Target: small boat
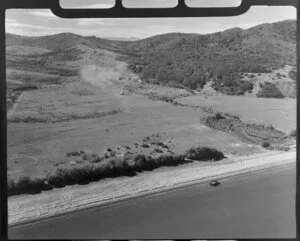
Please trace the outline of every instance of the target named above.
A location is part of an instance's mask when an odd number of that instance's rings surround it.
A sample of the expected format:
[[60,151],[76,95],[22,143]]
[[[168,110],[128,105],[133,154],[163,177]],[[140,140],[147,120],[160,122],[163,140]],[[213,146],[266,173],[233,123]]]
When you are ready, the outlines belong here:
[[212,180],[210,183],[211,186],[217,186],[221,184],[221,182],[216,180]]

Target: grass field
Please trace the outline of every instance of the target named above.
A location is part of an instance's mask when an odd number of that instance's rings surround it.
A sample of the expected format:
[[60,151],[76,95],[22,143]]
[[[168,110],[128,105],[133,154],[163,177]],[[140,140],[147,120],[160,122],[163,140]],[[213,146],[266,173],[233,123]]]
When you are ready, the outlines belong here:
[[170,142],[174,145],[170,149],[175,153],[181,152],[194,145],[215,147],[227,153],[235,152],[241,154],[252,153],[256,151],[260,151],[260,148],[243,143],[234,137],[228,134],[209,129],[200,123],[199,118],[207,113],[183,107],[176,107],[168,103],[156,102],[149,100],[145,97],[141,96],[124,96],[124,103],[128,109],[117,114],[100,118],[80,120],[73,120],[68,122],[48,123],[9,123],[8,128],[8,174],[12,177],[16,177],[20,175],[31,175],[42,176],[53,171],[58,167],[67,166],[76,159],[76,157],[72,160],[65,158],[67,152],[82,150],[100,154],[104,152],[106,148],[122,147],[124,145],[131,146],[132,151],[147,154],[152,150],[148,148],[134,147],[135,143],[141,143],[144,138],[160,132],[161,140],[166,143]]
[[111,113],[115,113],[119,112],[120,105],[118,99],[114,98],[105,92],[95,88],[91,85],[78,82],[72,82],[48,88],[39,89],[22,93],[21,99],[14,109],[8,113],[8,120],[12,122],[51,122],[68,121],[73,119],[88,118],[96,118]]
[[240,117],[243,121],[266,125],[272,125],[276,128],[285,132],[288,133],[296,128],[296,99],[291,98],[277,99],[268,99],[262,98],[233,96],[217,95],[213,95],[211,96],[192,96],[181,98],[177,100],[179,103],[191,105],[208,106],[212,107],[215,111],[228,113]]

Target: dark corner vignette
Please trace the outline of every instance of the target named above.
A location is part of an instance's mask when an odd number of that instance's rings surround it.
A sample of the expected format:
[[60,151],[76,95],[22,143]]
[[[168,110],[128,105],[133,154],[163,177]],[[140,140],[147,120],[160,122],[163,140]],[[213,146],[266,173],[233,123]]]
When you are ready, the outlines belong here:
[[[1,146],[0,157],[0,183],[1,189],[0,196],[1,208],[0,231],[0,240],[8,240],[7,227],[8,218],[7,217],[7,157],[7,142],[6,97],[6,80],[5,57],[5,13],[6,9],[21,8],[38,8],[51,9],[54,14],[62,18],[97,17],[107,18],[122,17],[186,17],[193,16],[197,17],[206,16],[230,16],[239,15],[247,12],[252,5],[289,6],[293,6],[297,7],[297,29],[299,30],[299,16],[300,0],[242,0],[242,4],[238,7],[224,9],[220,8],[212,9],[195,8],[191,9],[186,6],[183,0],[179,0],[178,6],[172,9],[126,9],[122,7],[121,0],[116,0],[116,5],[112,9],[74,10],[65,10],[59,7],[59,0],[2,0],[0,3],[0,51],[0,71],[1,75],[0,86],[0,104],[1,114],[0,125],[1,133],[0,131],[1,138],[0,142]],[[299,135],[297,135],[297,177],[296,210],[297,234],[297,240],[300,240],[299,230],[300,232],[300,187],[300,172],[299,157],[300,151],[298,146],[299,140]],[[300,31],[297,32],[297,66],[300,66],[300,50],[299,46],[300,36]],[[299,119],[299,113],[300,109],[298,95],[297,97],[297,120]],[[297,80],[300,80],[300,74],[297,70]],[[300,87],[297,84],[297,90],[299,94]],[[299,125],[297,121],[297,129]]]
[[[296,208],[296,239],[300,241],[300,174],[300,161],[299,159],[300,155],[299,142],[300,138],[298,134],[297,136],[296,143],[296,167],[297,169],[296,174],[297,172],[296,181],[296,204],[295,202]],[[297,47],[296,45],[297,53],[297,69],[299,68],[300,64],[300,30],[299,32],[300,24],[300,1],[298,0],[296,5],[297,11]],[[297,72],[297,125],[296,125],[298,130],[300,126],[299,122],[300,112],[300,105],[299,107],[300,102],[298,96],[298,95],[300,88],[299,84],[300,74],[298,70]]]
[[6,78],[5,55],[5,7],[3,0],[0,4],[0,71],[1,75],[0,86],[0,109],[1,113],[0,122],[0,146],[1,144],[0,153],[0,202],[1,206],[0,215],[0,240],[8,240],[7,234],[8,228],[7,230],[8,224],[7,226],[8,221],[7,192],[7,143],[6,128],[7,130],[6,121]]

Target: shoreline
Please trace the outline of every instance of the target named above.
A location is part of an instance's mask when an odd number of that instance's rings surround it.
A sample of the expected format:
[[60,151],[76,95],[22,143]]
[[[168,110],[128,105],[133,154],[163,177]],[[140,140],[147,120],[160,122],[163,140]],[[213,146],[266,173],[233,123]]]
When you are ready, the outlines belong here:
[[[157,194],[164,192],[207,181],[213,178],[226,178],[280,166],[289,165],[296,162],[296,152],[294,150],[287,152],[280,152],[278,151],[266,152],[249,156],[244,156],[229,158],[216,163],[192,163],[177,167],[167,168],[160,168],[155,171],[149,172],[144,172],[134,177],[125,177],[105,180],[82,186],[78,185],[53,190],[34,195],[22,195],[14,196],[8,199],[8,219],[9,227],[14,227],[34,223],[42,219],[47,219],[56,216],[62,216],[74,212],[82,210],[111,204],[139,197]],[[100,197],[99,193],[103,194]]]

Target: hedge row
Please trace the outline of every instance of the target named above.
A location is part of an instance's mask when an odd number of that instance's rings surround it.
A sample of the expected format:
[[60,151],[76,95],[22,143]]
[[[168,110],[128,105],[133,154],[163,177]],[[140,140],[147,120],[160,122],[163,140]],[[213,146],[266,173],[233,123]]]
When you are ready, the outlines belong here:
[[40,178],[22,177],[16,181],[10,180],[8,183],[8,196],[23,194],[35,194],[45,190],[50,190],[54,188],[60,188],[67,185],[82,184],[86,184],[90,182],[97,181],[106,178],[110,178],[124,176],[134,176],[136,173],[144,171],[150,171],[163,166],[176,166],[189,162],[186,158],[191,159],[194,161],[207,161],[212,160],[217,161],[223,159],[224,157],[223,153],[215,149],[206,147],[197,147],[189,149],[184,155],[163,155],[153,158],[149,156],[138,154],[130,156],[126,156],[122,159],[118,158],[112,159],[104,164],[96,166],[91,164],[70,169],[66,168],[58,168],[54,174],[44,178]]

